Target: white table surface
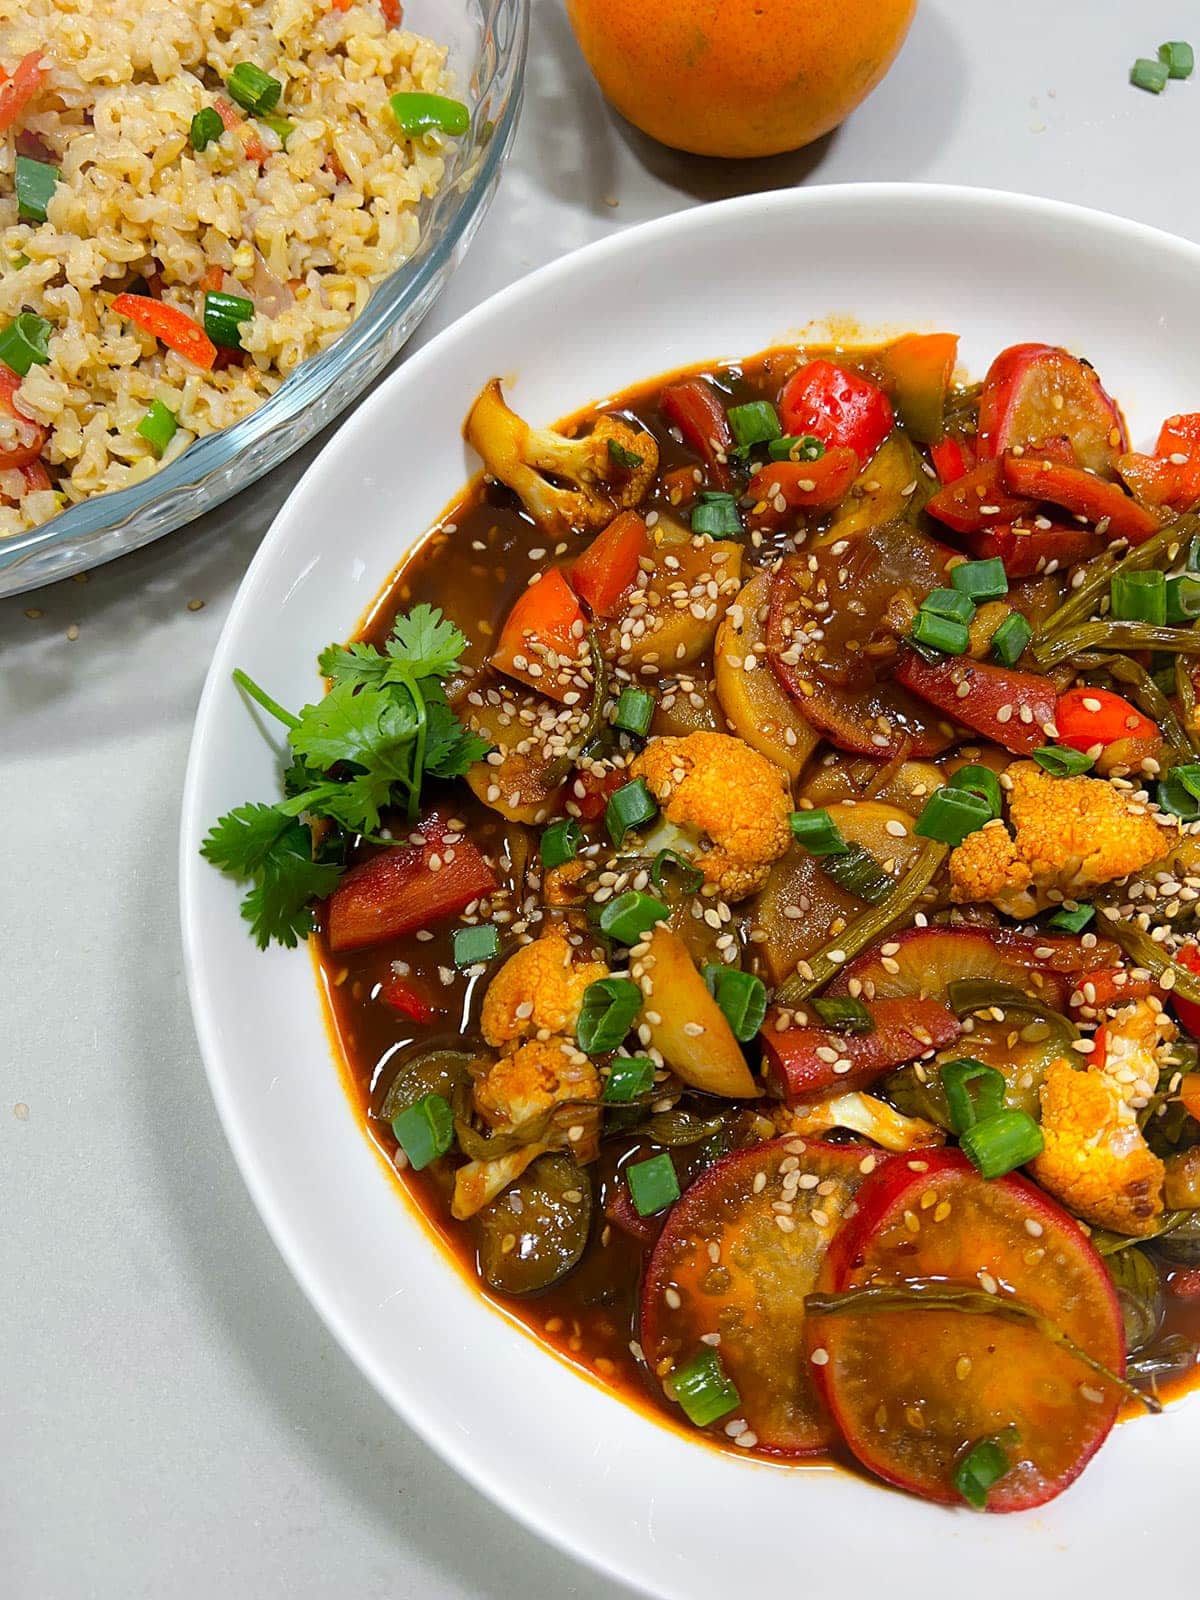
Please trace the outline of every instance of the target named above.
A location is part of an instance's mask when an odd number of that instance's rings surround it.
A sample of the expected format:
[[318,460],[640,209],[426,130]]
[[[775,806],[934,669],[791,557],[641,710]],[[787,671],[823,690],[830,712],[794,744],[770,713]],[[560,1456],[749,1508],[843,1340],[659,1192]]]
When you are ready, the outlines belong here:
[[[185,531],[78,580],[0,603],[0,949],[0,1594],[8,1600],[172,1600],[550,1596],[594,1600],[619,1592],[509,1520],[464,1484],[380,1402],[331,1339],[290,1278],[252,1208],[219,1130],[192,1033],[177,933],[176,832],[187,741],[207,662],[246,564],[307,457]],[[537,0],[526,105],[515,154],[467,262],[418,337],[418,343],[530,268],[633,222],[738,192],[803,183],[915,178],[1030,191],[1109,209],[1200,238],[1200,189],[1190,171],[1200,128],[1200,77],[1154,98],[1126,85],[1132,58],[1196,30],[1196,8],[1184,0],[1007,0],[924,0],[906,48],[885,84],[844,128],[806,153],[748,166],[684,160],[649,144],[609,114],[574,48],[559,0]]]

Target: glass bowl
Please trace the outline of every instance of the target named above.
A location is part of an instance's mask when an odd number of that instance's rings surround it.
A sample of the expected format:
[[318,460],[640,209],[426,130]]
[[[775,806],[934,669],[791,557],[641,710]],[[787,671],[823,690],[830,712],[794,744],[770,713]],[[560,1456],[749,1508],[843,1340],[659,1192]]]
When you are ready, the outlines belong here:
[[330,346],[301,365],[258,410],[223,430],[200,439],[145,482],[81,502],[37,528],[0,541],[0,596],[21,593],[105,562],[175,530],[250,485],[306,443],[360,395],[407,341],[461,260],[490,203],[514,135],[521,101],[529,28],[529,0],[407,0],[404,25],[448,45],[456,90],[473,105],[472,129],[450,156],[447,183],[421,210],[422,238],[416,253],[377,287],[365,310]]

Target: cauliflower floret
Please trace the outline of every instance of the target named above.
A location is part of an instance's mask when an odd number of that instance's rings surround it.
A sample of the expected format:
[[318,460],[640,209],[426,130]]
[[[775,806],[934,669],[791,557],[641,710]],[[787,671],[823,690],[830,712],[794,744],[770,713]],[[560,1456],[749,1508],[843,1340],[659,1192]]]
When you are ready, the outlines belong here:
[[508,1132],[539,1117],[563,1101],[597,1100],[601,1091],[598,1074],[591,1060],[566,1038],[534,1040],[497,1060],[475,1084],[473,1101],[481,1117],[492,1127]]
[[785,773],[737,737],[700,730],[682,738],[661,737],[651,741],[630,768],[632,778],[643,777],[660,805],[668,822],[690,834],[703,835],[711,844],[701,842],[694,859],[708,882],[714,884],[727,901],[741,900],[764,887],[771,864],[785,853],[792,838],[789,823],[791,800]]
[[954,901],[991,900],[1001,911],[1017,919],[1026,919],[1051,903],[1050,889],[1069,897],[1082,897],[1099,885],[1122,878],[1162,858],[1173,845],[1173,836],[1142,803],[1105,781],[1088,777],[1056,778],[1033,763],[1019,762],[1009,767],[1009,817],[1016,836],[1010,838],[1002,822],[995,822],[969,835],[951,854],[950,869]]
[[608,968],[600,961],[576,963],[572,947],[563,928],[555,925],[538,939],[518,950],[493,977],[484,999],[481,1021],[482,1033],[489,1044],[498,1047],[538,1035],[570,1034],[574,1031],[585,990],[593,982],[608,976]]
[[779,1132],[816,1137],[831,1130],[840,1129],[860,1133],[884,1149],[897,1153],[945,1143],[945,1135],[942,1129],[923,1119],[905,1115],[881,1099],[859,1092],[847,1092],[810,1107],[794,1109],[779,1107],[772,1114]]
[[1169,1018],[1152,1002],[1140,1001],[1120,1013],[1101,1030],[1105,1048],[1102,1062],[1081,1072],[1064,1059],[1050,1063],[1041,1091],[1043,1151],[1029,1166],[1037,1181],[1087,1222],[1129,1235],[1149,1235],[1163,1209],[1164,1165],[1148,1147],[1138,1125],[1137,1112],[1155,1091],[1160,1073],[1158,1050],[1177,1033]]
[[[638,505],[656,477],[659,455],[654,436],[614,416],[601,416],[588,435],[573,439],[555,430],[531,427],[505,403],[499,379],[492,379],[479,395],[465,423],[465,437],[481,456],[487,471],[514,491],[539,523],[596,532],[606,526],[618,511]],[[567,489],[549,481],[543,473],[573,485]]]
[[[485,1160],[471,1160],[456,1171],[452,1213],[457,1220],[468,1219],[516,1180],[536,1157],[554,1148],[569,1148],[580,1163],[594,1159],[598,1148],[601,1082],[593,1063],[567,1038],[533,1040],[499,1059],[475,1082],[474,1103],[482,1119],[501,1135],[532,1127],[537,1133],[529,1142]],[[551,1117],[557,1106],[563,1110]],[[580,1101],[597,1103],[576,1105]]]

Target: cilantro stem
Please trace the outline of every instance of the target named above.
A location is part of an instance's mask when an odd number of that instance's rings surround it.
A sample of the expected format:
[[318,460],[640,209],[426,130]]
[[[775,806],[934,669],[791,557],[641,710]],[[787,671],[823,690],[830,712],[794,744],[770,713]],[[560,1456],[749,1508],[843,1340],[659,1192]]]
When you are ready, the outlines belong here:
[[399,674],[400,680],[412,700],[417,723],[414,747],[413,768],[413,780],[410,786],[409,809],[409,821],[416,815],[424,769],[428,721],[424,698],[416,681],[410,673],[402,670]]
[[272,698],[242,670],[234,669],[232,676],[235,683],[266,711],[290,729],[299,727],[300,719],[288,711]]

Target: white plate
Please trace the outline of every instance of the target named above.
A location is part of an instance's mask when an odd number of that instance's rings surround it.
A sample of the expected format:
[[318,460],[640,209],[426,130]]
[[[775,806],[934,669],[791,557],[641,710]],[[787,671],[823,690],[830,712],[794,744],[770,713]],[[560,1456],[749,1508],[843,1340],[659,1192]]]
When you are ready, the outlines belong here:
[[287,704],[317,696],[316,650],[349,633],[395,566],[472,470],[459,430],[470,401],[488,376],[504,374],[521,413],[545,422],[674,366],[755,352],[822,318],[875,330],[948,329],[962,333],[962,358],[976,375],[1004,344],[1033,339],[1060,342],[1092,358],[1144,443],[1163,415],[1200,404],[1200,248],[1129,222],[1045,201],[944,187],[862,185],[769,194],[698,209],[625,232],[543,269],[476,310],[402,366],[343,427],[293,492],[250,568],[221,638],[198,713],[182,819],[183,934],[196,1028],[225,1130],[253,1197],[287,1262],[326,1323],[386,1400],[483,1491],[564,1549],[655,1595],[701,1600],[794,1585],[803,1593],[999,1599],[1069,1585],[1097,1596],[1186,1592],[1191,1483],[1200,1437],[1200,1403],[1122,1427],[1075,1487],[1043,1511],[1007,1519],[944,1511],[825,1468],[783,1469],[731,1459],[658,1426],[556,1360],[473,1293],[409,1209],[358,1125],[330,1055],[308,954],[255,951],[238,916],[238,892],[196,855],[206,826],[235,803],[276,794],[275,757],[229,679],[239,664]]

